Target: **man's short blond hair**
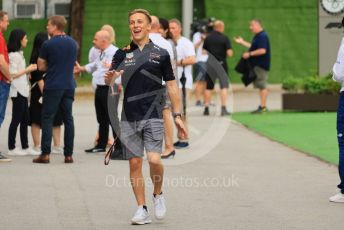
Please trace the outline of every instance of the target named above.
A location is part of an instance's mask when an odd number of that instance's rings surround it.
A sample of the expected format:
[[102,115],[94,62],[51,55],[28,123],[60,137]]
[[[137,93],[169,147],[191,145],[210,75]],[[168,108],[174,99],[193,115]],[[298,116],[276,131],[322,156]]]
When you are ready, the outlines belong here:
[[143,9],[135,9],[131,11],[131,13],[130,11],[128,15],[128,19],[133,15],[137,13],[139,13],[144,14],[147,18],[150,24],[152,21],[151,16],[149,12],[147,10]]
[[55,26],[56,26],[56,28],[60,31],[64,31],[65,28],[67,24],[67,21],[65,17],[61,15],[55,15],[50,17],[49,16],[48,22],[49,20],[51,24]]

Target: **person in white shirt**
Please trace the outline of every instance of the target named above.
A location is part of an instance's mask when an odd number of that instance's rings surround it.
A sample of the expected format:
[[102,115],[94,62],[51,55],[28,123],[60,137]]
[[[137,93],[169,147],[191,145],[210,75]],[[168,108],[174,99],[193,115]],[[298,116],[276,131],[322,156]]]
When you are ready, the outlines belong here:
[[[93,45],[89,51],[88,58],[88,63],[91,63],[95,61],[99,56],[101,52],[101,50],[100,50],[94,46]],[[112,45],[115,45],[116,37],[115,31],[113,27],[107,23],[100,28],[100,30],[104,30],[108,32],[110,36]],[[95,144],[97,144],[99,140],[99,133],[97,133],[95,140]],[[112,144],[113,142],[114,141],[110,138],[109,137],[108,144]],[[119,79],[118,82],[120,81]]]
[[[37,65],[32,64],[27,67],[26,68],[26,64],[22,49],[26,47],[28,40],[25,31],[18,29],[14,29],[10,34],[8,42],[9,62],[9,70],[13,80],[11,83],[10,92],[9,94],[11,98],[13,103],[12,110],[12,119],[9,127],[8,142],[8,146],[9,150],[8,155],[25,155],[29,154],[28,135],[29,111],[28,104],[28,100],[30,89],[28,76],[27,74],[37,69]],[[16,148],[15,143],[18,125],[20,124],[20,136],[22,149]]]
[[[340,179],[340,183],[337,186],[339,192],[328,199],[332,202],[344,203],[344,38],[343,38],[338,52],[337,59],[333,67],[333,79],[341,84],[340,95],[338,104],[337,117],[337,135],[339,150],[339,159],[338,170]],[[344,26],[344,19],[343,17],[342,25]]]
[[[177,73],[179,81],[182,77],[183,71],[186,78],[185,88],[187,89],[187,93],[186,98],[190,98],[187,96],[192,88],[193,81],[192,74],[192,65],[196,62],[194,45],[190,40],[186,38],[181,35],[182,29],[180,21],[177,19],[171,19],[169,22],[169,28],[172,38],[177,44],[176,48],[177,52]],[[181,137],[178,133],[178,141],[174,145],[175,148],[184,148],[189,146],[188,137]],[[180,82],[179,89],[183,87]],[[184,123],[186,120],[184,116]]]
[[[99,30],[95,35],[93,41],[94,46],[101,51],[99,56],[92,62],[84,66],[77,65],[76,72],[85,71],[92,74],[92,84],[95,89],[95,105],[97,120],[99,124],[99,139],[97,144],[93,147],[84,151],[87,153],[105,152],[108,141],[110,119],[108,111],[108,96],[109,86],[105,84],[104,78],[105,74],[109,69],[111,65],[112,59],[118,48],[112,44],[111,36],[108,32],[104,30]],[[120,155],[121,148],[121,144],[119,139],[117,139],[116,144],[117,155]],[[115,139],[117,136],[113,127],[113,133]],[[116,113],[115,118],[118,124],[118,117]],[[119,105],[115,105],[116,108]],[[115,101],[118,103],[118,100]]]
[[[167,158],[171,156],[174,157],[175,153],[174,147],[173,144],[173,121],[171,111],[171,102],[168,95],[168,94],[167,90],[164,96],[165,100],[165,105],[163,110],[164,128],[164,132],[165,148],[162,154],[161,153],[161,158]],[[160,24],[159,19],[155,16],[151,16],[152,21],[151,24],[151,30],[149,34],[149,38],[151,39],[153,43],[166,50],[167,50],[168,53],[170,57],[172,64],[174,61],[174,56],[173,49],[171,43],[164,38],[162,37],[161,33],[159,33],[160,28]],[[164,81],[163,84],[165,84]]]
[[206,63],[208,58],[207,54],[203,52],[203,47],[204,41],[206,37],[206,32],[196,32],[193,36],[193,43],[195,47],[196,51],[196,55],[195,74],[196,74],[195,81],[195,90],[196,106],[202,106],[201,98],[204,93],[206,86],[206,78],[205,80],[206,72]]
[[[89,51],[88,58],[88,62],[91,63],[95,61],[99,56],[101,52],[99,49],[94,46],[93,45]],[[110,35],[112,45],[113,44],[115,44],[115,40],[116,36],[115,35],[115,31],[113,27],[110,25],[106,24],[102,26],[100,30],[104,30],[108,32]]]

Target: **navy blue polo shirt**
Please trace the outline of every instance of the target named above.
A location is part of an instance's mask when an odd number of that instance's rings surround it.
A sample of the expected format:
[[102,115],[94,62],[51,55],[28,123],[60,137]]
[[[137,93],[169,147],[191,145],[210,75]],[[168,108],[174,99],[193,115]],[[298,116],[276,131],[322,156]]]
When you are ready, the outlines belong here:
[[131,121],[140,121],[155,118],[162,119],[163,97],[166,89],[162,84],[162,80],[167,81],[175,80],[168,52],[164,49],[156,45],[150,41],[141,51],[134,42],[124,49],[117,50],[113,58],[111,69],[119,70],[123,70],[122,79],[122,83],[124,90],[124,95],[122,115],[122,120]]
[[266,32],[264,31],[261,32],[255,35],[251,44],[249,51],[253,51],[262,48],[266,49],[266,53],[263,55],[250,57],[251,64],[254,66],[258,66],[268,71],[269,69],[270,71],[270,60],[271,56],[270,51],[270,45],[268,36]]
[[73,74],[73,70],[77,56],[77,43],[70,37],[66,35],[57,35],[59,36],[54,36],[49,40],[45,41],[42,46],[39,57],[43,59],[47,62],[48,67],[45,78],[44,90],[56,90],[75,89],[76,85]]

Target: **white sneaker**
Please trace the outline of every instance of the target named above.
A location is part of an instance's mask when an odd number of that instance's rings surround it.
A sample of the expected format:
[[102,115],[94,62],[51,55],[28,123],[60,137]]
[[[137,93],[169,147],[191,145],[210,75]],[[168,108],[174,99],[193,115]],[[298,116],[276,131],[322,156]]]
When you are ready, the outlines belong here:
[[148,210],[144,209],[143,206],[139,206],[139,207],[135,213],[132,219],[131,218],[131,223],[134,225],[141,225],[148,224],[152,222],[150,218],[150,214],[149,214]]
[[9,150],[7,154],[7,155],[14,156],[24,156],[28,154],[26,151],[18,148],[14,148],[16,149]]
[[338,193],[335,195],[330,197],[329,200],[331,202],[340,203],[344,203],[344,194],[340,193]]
[[166,207],[165,200],[162,194],[161,195],[157,195],[154,197],[153,195],[153,201],[155,213],[155,218],[158,220],[163,220],[166,214]]
[[51,153],[56,154],[63,154],[63,149],[64,148],[60,147],[53,146],[51,149]]
[[27,153],[30,155],[36,156],[41,154],[41,149],[38,147],[34,147],[27,149]]

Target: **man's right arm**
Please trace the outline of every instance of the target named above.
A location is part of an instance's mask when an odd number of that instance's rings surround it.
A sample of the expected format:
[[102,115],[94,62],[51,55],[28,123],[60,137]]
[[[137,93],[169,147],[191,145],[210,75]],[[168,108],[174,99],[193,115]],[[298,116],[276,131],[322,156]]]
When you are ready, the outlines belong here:
[[9,66],[5,59],[4,55],[2,54],[0,54],[0,70],[3,75],[4,75],[7,80],[7,81],[11,82],[12,80],[11,74],[10,74],[9,70]]
[[251,47],[251,43],[248,42],[243,39],[242,37],[238,36],[239,37],[234,37],[234,41],[239,44],[244,46],[245,47],[249,48]]
[[112,59],[111,67],[110,67],[108,72],[105,75],[105,82],[107,85],[111,85],[115,84],[115,80],[121,76],[124,72],[123,70],[120,70],[124,68],[123,61],[126,57],[126,53],[122,50],[118,49]]

